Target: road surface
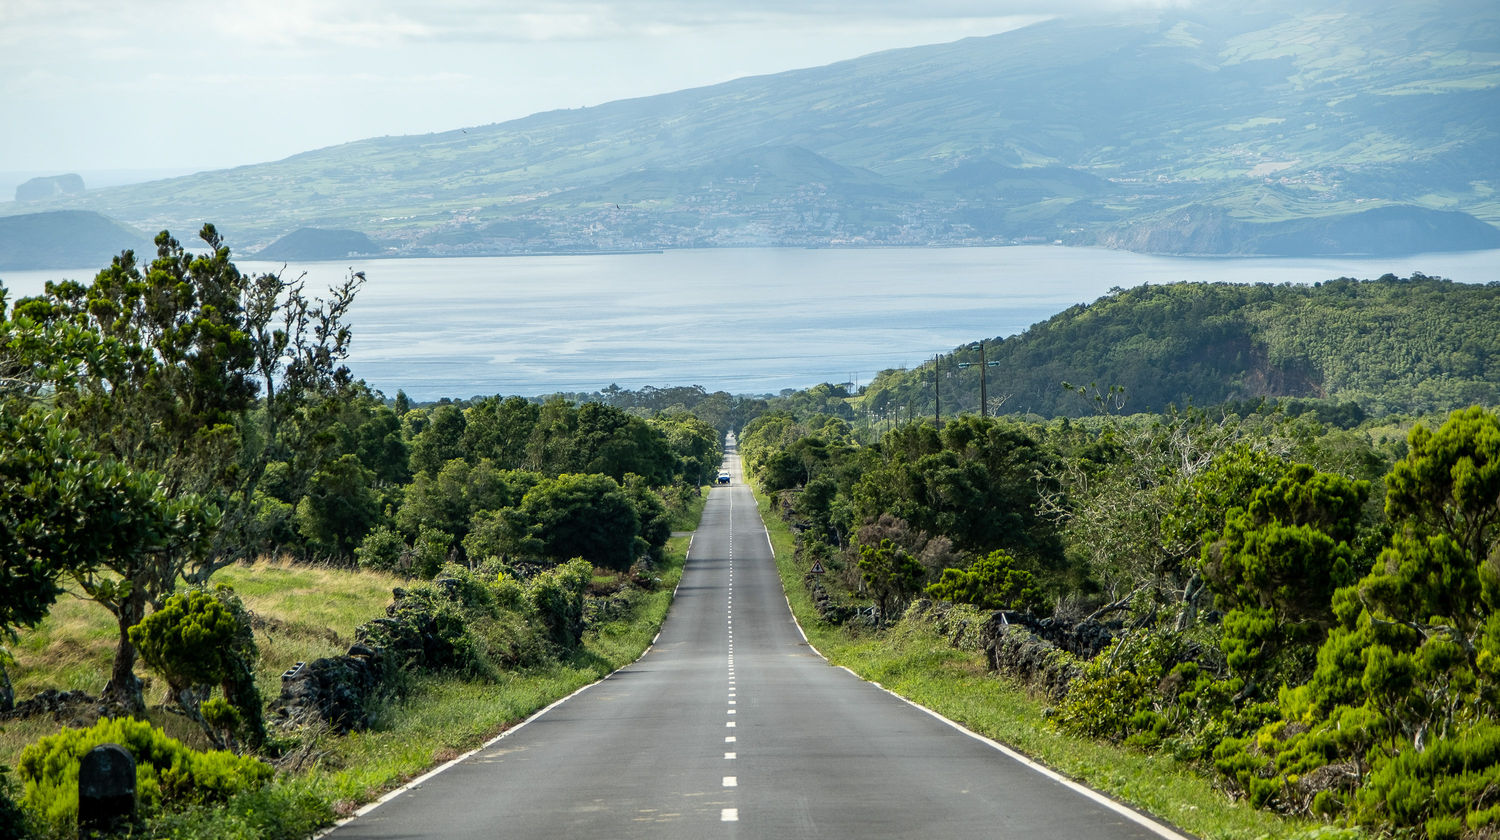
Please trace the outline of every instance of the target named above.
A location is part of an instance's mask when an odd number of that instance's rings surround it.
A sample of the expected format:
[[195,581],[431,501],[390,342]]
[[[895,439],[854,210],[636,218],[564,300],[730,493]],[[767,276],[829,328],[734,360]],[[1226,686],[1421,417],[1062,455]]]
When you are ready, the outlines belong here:
[[331,840],[434,838],[570,838],[681,838],[904,838],[1062,840],[1178,837],[1125,811],[1105,806],[820,658],[803,639],[790,614],[761,522],[732,450],[726,459],[735,483],[712,490],[670,613],[654,647],[636,663],[578,694],[452,766],[333,830]]

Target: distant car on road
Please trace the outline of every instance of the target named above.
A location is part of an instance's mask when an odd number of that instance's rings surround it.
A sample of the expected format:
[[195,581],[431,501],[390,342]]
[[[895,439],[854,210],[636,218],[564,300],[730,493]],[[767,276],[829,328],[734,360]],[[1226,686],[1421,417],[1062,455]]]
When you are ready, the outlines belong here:
[[731,477],[729,473],[725,471],[720,471],[717,476],[716,480],[716,484],[723,485],[727,485],[731,483]]

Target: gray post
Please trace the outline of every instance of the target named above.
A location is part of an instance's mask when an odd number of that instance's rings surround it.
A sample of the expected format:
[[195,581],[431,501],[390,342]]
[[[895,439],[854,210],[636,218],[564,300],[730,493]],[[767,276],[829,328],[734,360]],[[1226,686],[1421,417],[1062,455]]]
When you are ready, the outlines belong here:
[[981,418],[985,418],[987,414],[986,362],[985,357],[985,341],[982,339],[979,343],[979,362],[981,379],[980,386],[980,414]]
[[81,758],[79,772],[78,824],[81,835],[91,831],[110,832],[129,824],[134,819],[136,807],[136,762],[131,753],[120,745],[111,743],[97,746]]

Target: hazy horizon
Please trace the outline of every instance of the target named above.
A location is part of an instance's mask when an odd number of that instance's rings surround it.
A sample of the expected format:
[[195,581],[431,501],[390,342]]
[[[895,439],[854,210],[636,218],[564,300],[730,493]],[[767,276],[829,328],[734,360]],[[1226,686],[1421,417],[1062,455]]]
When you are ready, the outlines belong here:
[[839,61],[883,50],[996,34],[1052,14],[1188,4],[1163,0],[1071,0],[1052,4],[1029,0],[946,0],[915,8],[903,3],[826,0],[809,3],[710,4],[665,0],[558,0],[542,5],[466,0],[315,0],[294,6],[259,0],[218,8],[176,0],[149,0],[126,7],[103,0],[13,0],[0,7],[0,106],[11,125],[28,129],[0,134],[0,168],[12,175],[83,174],[97,172],[146,169],[181,174],[278,160],[300,152],[383,135],[420,134],[502,122],[549,110],[583,107]]

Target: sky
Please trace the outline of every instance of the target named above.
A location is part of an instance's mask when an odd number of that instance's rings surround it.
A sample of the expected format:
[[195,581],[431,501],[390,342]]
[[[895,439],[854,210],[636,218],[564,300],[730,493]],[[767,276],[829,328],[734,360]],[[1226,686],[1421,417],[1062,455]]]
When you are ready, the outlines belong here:
[[0,0],[0,173],[33,175],[131,170],[178,173],[272,161],[309,150],[382,135],[419,134],[501,122],[546,110],[581,107],[842,60],[881,50],[994,34],[1052,15],[1178,3],[1186,0],[514,0],[239,0],[224,4],[184,0]]

